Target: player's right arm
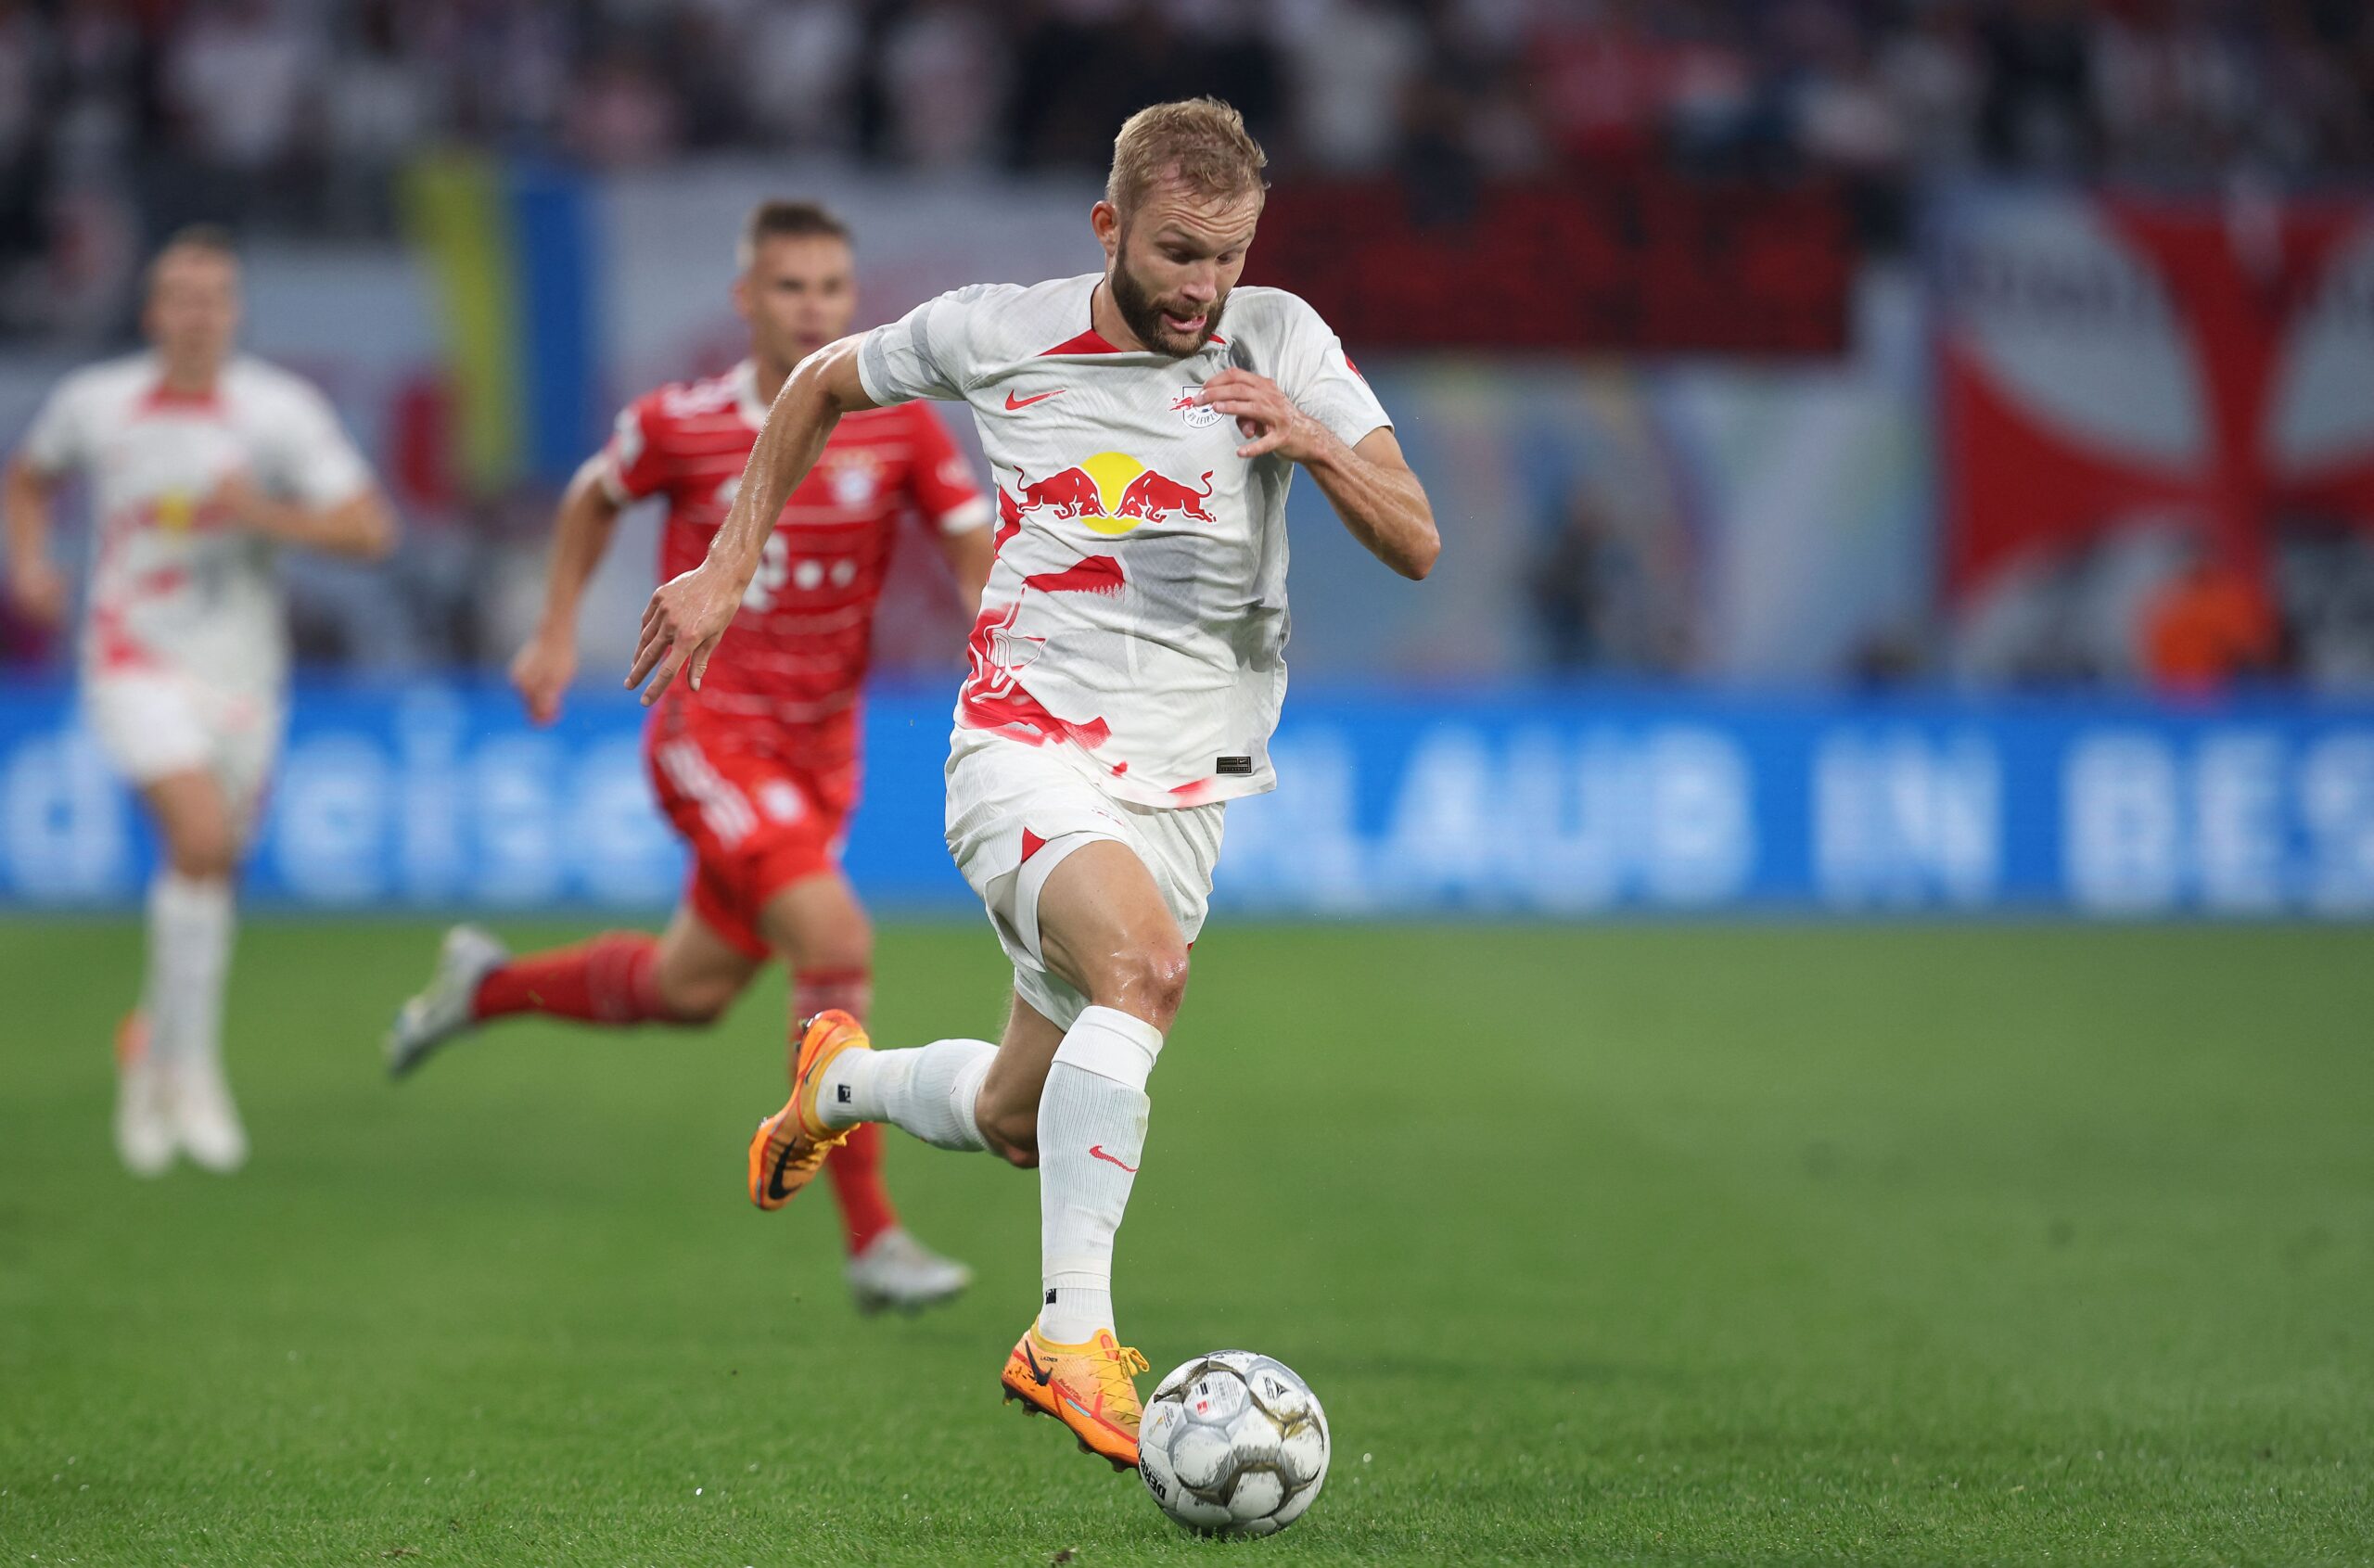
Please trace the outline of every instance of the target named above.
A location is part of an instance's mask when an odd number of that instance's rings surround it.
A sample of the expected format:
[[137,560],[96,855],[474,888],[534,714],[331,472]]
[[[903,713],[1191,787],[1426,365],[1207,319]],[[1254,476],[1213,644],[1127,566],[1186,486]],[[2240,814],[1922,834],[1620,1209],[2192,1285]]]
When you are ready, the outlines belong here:
[[55,499],[66,477],[85,456],[89,376],[83,373],[68,376],[48,397],[0,478],[0,512],[4,510],[8,597],[14,611],[37,626],[53,627],[64,619],[68,598],[68,583],[49,555]]
[[689,668],[689,680],[696,690],[716,644],[729,627],[759,562],[763,546],[791,493],[814,465],[843,413],[877,406],[859,377],[859,352],[864,334],[837,340],[803,360],[786,379],[769,412],[727,516],[716,533],[703,564],[657,588],[642,619],[639,644],[625,684],[633,689],[651,678],[642,698],[646,706],[657,700],[680,670]]
[[532,723],[548,725],[558,717],[563,696],[578,670],[576,621],[584,591],[606,555],[625,502],[616,492],[612,454],[605,450],[582,464],[563,493],[556,515],[543,604],[539,624],[510,664],[510,681],[523,698]]
[[0,497],[5,503],[8,599],[14,611],[29,622],[45,628],[57,625],[64,616],[68,591],[65,579],[49,555],[49,542],[57,478],[41,470],[21,453],[9,459]]

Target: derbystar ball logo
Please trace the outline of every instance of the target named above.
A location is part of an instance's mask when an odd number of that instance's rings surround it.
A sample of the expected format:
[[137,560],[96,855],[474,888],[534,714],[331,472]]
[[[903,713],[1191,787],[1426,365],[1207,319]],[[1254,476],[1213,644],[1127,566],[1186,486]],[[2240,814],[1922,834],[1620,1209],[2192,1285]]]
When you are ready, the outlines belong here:
[[1024,476],[1016,510],[1024,515],[1048,508],[1057,519],[1080,519],[1091,531],[1107,537],[1125,536],[1150,519],[1175,519],[1209,523],[1216,519],[1203,505],[1212,493],[1212,472],[1206,470],[1193,485],[1179,482],[1126,453],[1106,451],[1033,482]]

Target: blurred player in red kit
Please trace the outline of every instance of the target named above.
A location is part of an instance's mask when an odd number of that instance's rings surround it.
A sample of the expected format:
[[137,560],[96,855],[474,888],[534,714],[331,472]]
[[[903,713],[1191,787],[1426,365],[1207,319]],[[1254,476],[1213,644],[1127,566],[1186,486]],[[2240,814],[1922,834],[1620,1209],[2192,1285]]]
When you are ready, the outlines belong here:
[[[690,886],[663,936],[613,931],[575,948],[515,958],[490,934],[466,924],[449,932],[429,986],[403,1007],[386,1041],[389,1069],[403,1076],[440,1046],[492,1018],[530,1013],[612,1026],[711,1023],[777,955],[792,973],[795,1020],[835,1007],[862,1014],[870,998],[871,927],[837,858],[860,775],[860,699],[876,606],[903,515],[917,513],[933,531],[972,618],[991,564],[990,508],[939,420],[917,403],[845,421],[807,482],[792,494],[727,636],[738,654],[729,675],[675,692],[653,712],[645,758],[661,808],[695,854]],[[797,363],[847,332],[857,304],[852,249],[844,224],[814,204],[768,201],[745,222],[732,297],[750,328],[750,357],[720,376],[658,388],[626,407],[607,445],[579,470],[560,504],[542,620],[510,671],[534,721],[551,722],[577,669],[576,612],[624,507],[651,495],[668,499],[658,576],[663,581],[699,564],[734,498],[770,404]],[[900,1226],[881,1179],[879,1136],[841,1145],[829,1162],[842,1214],[851,1287],[862,1308],[919,1307],[961,1293],[970,1271],[924,1247]]]

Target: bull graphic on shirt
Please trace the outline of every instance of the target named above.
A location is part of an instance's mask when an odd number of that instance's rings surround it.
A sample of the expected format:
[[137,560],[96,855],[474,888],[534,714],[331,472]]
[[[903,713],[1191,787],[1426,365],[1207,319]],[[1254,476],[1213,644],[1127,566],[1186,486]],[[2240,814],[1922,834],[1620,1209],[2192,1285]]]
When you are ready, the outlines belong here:
[[1026,515],[1044,510],[1060,521],[1083,520],[1090,530],[1104,537],[1121,537],[1148,521],[1176,520],[1206,523],[1217,520],[1204,504],[1213,495],[1213,471],[1206,470],[1194,484],[1180,482],[1124,453],[1105,452],[1033,481],[1020,475],[1016,513]]

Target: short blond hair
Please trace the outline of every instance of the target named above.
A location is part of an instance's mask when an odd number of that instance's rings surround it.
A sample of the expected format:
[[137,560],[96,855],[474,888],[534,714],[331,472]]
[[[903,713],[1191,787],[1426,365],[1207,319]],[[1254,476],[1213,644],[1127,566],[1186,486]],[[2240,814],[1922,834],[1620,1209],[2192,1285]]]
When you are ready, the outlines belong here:
[[1173,177],[1197,196],[1225,199],[1264,190],[1265,152],[1246,130],[1240,111],[1220,99],[1205,96],[1153,105],[1129,117],[1117,136],[1104,198],[1126,218],[1136,202],[1157,182]]
[[152,293],[164,263],[177,255],[195,254],[218,260],[236,268],[240,258],[231,231],[222,225],[200,223],[183,226],[171,234],[149,260],[145,272],[145,288]]
[[737,237],[735,255],[737,269],[747,274],[752,266],[761,246],[769,239],[824,237],[851,242],[851,232],[845,222],[819,202],[776,198],[760,201],[747,214]]

